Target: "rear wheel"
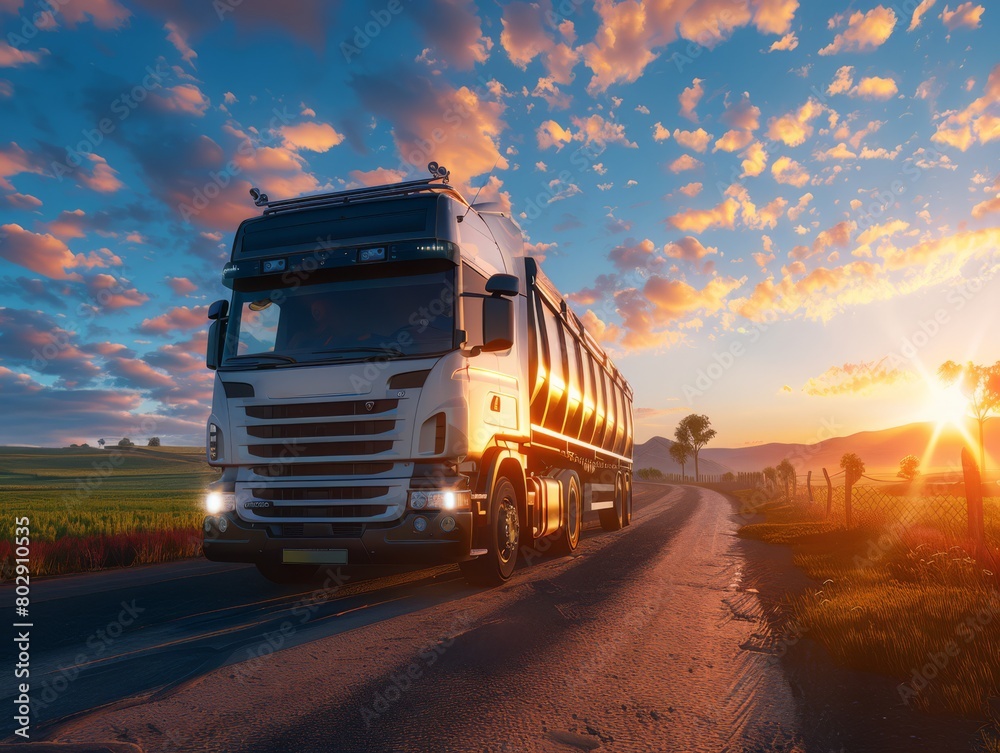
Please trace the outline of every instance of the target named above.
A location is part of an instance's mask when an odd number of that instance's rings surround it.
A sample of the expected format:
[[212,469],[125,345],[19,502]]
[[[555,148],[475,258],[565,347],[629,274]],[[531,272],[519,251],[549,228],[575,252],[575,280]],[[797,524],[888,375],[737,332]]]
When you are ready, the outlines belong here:
[[623,476],[625,492],[625,501],[623,523],[627,526],[631,524],[632,512],[632,487],[631,476],[627,474]]
[[260,574],[271,582],[284,585],[291,584],[303,584],[311,582],[318,576],[319,566],[313,565],[286,564],[275,562],[257,562],[256,566]]
[[577,549],[582,530],[582,497],[579,478],[575,472],[568,472],[561,478],[565,487],[564,498],[566,502],[566,519],[561,529],[550,539],[552,543],[552,553],[558,556],[568,555]]
[[626,503],[625,484],[621,473],[616,475],[615,486],[615,490],[614,507],[599,511],[600,524],[603,530],[608,531],[615,531],[619,530],[626,524],[625,519],[625,507]]
[[500,477],[495,484],[490,502],[488,550],[486,554],[469,561],[460,563],[460,567],[466,579],[470,584],[482,586],[496,586],[509,579],[516,565],[521,527],[514,484],[506,477]]

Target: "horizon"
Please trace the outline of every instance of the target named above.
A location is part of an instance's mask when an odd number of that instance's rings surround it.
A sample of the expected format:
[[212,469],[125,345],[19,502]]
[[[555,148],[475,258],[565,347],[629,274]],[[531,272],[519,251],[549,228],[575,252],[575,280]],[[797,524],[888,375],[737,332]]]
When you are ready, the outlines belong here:
[[[0,391],[9,407],[0,442],[23,438],[41,446],[84,442],[95,426],[106,435],[159,435],[169,444],[200,442],[209,411],[213,376],[204,366],[207,305],[228,292],[218,283],[238,221],[258,214],[246,190],[253,183],[277,198],[419,177],[430,158],[448,166],[463,193],[510,207],[532,254],[634,386],[637,441],[667,433],[683,414],[706,413],[728,447],[815,442],[832,424],[840,435],[922,421],[947,422],[941,403],[953,399],[934,376],[943,361],[1000,362],[1000,342],[989,336],[997,295],[1000,187],[996,156],[1000,130],[1000,69],[988,41],[1000,36],[1000,12],[976,3],[925,2],[906,11],[886,3],[824,5],[777,0],[722,17],[637,4],[560,7],[458,3],[446,31],[437,22],[434,4],[401,7],[368,39],[369,7],[305,8],[234,7],[220,17],[180,2],[131,5],[86,2],[34,19],[16,2],[0,9],[5,28],[20,35],[0,44],[0,99],[9,110],[7,143],[0,143],[0,285],[8,297],[0,312]],[[233,51],[251,52],[267,66],[237,67]],[[376,50],[399,52],[404,62],[387,62]]]

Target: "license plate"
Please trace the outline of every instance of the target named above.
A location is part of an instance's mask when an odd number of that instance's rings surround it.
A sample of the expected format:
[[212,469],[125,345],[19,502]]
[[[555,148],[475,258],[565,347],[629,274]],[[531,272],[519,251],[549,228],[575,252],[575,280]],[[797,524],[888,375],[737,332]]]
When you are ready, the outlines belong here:
[[299,550],[285,549],[283,551],[282,560],[284,564],[347,564],[348,560],[348,550]]

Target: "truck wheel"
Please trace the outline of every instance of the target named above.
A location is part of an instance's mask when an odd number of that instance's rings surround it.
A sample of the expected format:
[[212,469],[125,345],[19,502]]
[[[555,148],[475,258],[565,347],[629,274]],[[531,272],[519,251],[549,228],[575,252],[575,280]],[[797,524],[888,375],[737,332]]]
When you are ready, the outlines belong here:
[[257,562],[256,567],[261,575],[271,582],[283,585],[308,583],[315,579],[319,571],[319,566],[313,565],[286,564],[274,562]]
[[496,586],[509,579],[516,565],[521,528],[514,485],[507,477],[500,477],[495,484],[490,501],[489,519],[490,521],[487,545],[488,553],[473,560],[460,563],[460,567],[466,579],[470,584],[480,586]]
[[614,507],[609,509],[601,510],[599,512],[600,523],[603,530],[608,531],[616,531],[621,529],[625,524],[625,510],[626,498],[624,481],[621,474],[617,474],[615,486],[615,492]]
[[577,547],[581,536],[583,513],[579,478],[575,472],[569,472],[562,478],[566,486],[567,518],[559,532],[553,535],[550,540],[552,544],[551,551],[557,556],[564,556],[572,553]]

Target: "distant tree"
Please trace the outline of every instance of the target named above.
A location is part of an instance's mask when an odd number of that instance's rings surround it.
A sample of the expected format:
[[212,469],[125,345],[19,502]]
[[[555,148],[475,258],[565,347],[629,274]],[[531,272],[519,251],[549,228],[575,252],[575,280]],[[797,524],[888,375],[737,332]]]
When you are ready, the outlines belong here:
[[131,447],[135,445],[132,440],[127,437],[123,437],[118,443],[118,447]]
[[717,432],[711,428],[710,419],[705,415],[691,414],[681,420],[675,431],[675,437],[678,442],[691,448],[691,452],[693,456],[695,465],[695,482],[699,481],[699,454],[701,449],[716,436]]
[[845,477],[848,485],[852,485],[858,481],[865,472],[865,464],[857,454],[853,453],[846,453],[841,457],[840,466],[845,472]]
[[98,440],[98,443],[102,449],[103,449],[106,443],[105,439],[102,438]]
[[72,443],[68,446],[71,448],[78,448],[79,445],[74,443]]
[[679,442],[674,442],[669,449],[669,453],[672,459],[681,466],[681,478],[684,479],[685,475],[685,466],[693,451],[690,446]]
[[735,474],[731,472],[726,472],[722,474],[721,479],[724,482],[731,482],[735,481]]
[[763,468],[762,474],[768,488],[772,488],[776,485],[778,477],[777,470],[771,466]]
[[979,447],[980,471],[985,472],[984,424],[989,416],[1000,407],[1000,360],[991,366],[976,365],[970,361],[963,365],[948,360],[939,367],[938,375],[945,384],[959,384],[963,393],[969,401],[971,413],[978,423],[979,431]]
[[637,471],[637,476],[641,479],[648,481],[659,481],[665,478],[663,473],[659,469],[653,468],[642,468]]
[[913,481],[919,473],[918,468],[920,461],[916,456],[910,454],[901,459],[899,465],[899,470],[897,476],[908,481]]
[[88,448],[91,446],[87,443],[85,442],[81,444],[78,446],[81,448]]
[[796,492],[795,483],[796,474],[795,469],[791,462],[786,458],[781,461],[776,468],[777,476],[784,483],[786,497],[789,497],[789,487],[791,484],[793,496]]
[[147,447],[161,447],[161,441],[159,437],[150,437],[147,443]]

